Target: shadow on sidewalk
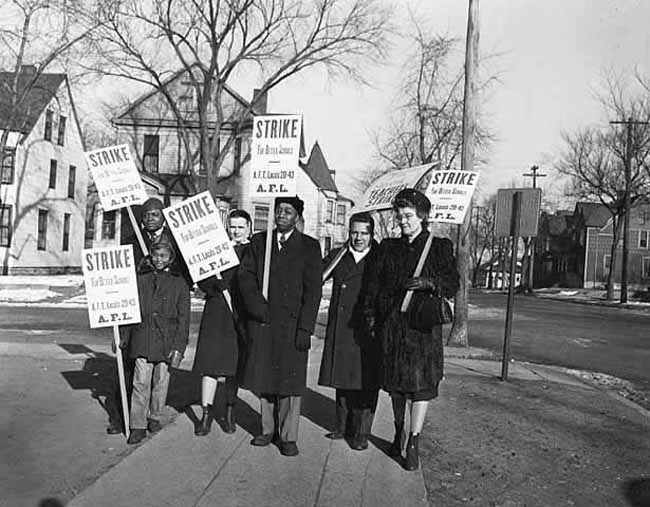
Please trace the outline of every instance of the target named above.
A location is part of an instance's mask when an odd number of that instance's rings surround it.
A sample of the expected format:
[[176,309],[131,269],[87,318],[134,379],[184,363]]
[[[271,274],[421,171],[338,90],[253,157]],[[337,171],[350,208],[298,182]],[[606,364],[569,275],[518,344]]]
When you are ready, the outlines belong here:
[[117,367],[114,357],[105,353],[95,351],[82,344],[59,344],[59,346],[71,354],[85,354],[89,356],[84,362],[82,369],[60,372],[73,390],[88,390],[91,396],[107,414],[109,421],[121,421],[121,417],[118,394],[119,390],[117,382]]

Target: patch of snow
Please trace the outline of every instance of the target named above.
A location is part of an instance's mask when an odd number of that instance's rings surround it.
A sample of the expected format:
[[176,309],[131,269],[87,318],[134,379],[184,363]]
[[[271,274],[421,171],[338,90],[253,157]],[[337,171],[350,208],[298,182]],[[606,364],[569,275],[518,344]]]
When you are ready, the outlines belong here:
[[45,289],[31,289],[28,288],[24,289],[4,289],[0,290],[0,301],[7,302],[34,302],[60,296],[59,293]]

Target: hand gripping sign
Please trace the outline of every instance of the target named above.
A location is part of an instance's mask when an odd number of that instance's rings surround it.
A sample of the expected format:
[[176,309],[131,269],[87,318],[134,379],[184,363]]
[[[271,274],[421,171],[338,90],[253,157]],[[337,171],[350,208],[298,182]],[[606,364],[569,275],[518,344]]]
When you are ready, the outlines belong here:
[[132,245],[126,245],[113,247],[84,249],[82,253],[82,266],[86,291],[90,328],[112,327],[115,348],[126,437],[129,437],[129,418],[123,362],[118,325],[136,324],[141,322],[141,318],[134,258]]
[[238,265],[239,261],[226,231],[221,222],[219,212],[209,191],[205,191],[163,210],[168,225],[187,264],[192,280],[196,282],[218,274],[222,271]]

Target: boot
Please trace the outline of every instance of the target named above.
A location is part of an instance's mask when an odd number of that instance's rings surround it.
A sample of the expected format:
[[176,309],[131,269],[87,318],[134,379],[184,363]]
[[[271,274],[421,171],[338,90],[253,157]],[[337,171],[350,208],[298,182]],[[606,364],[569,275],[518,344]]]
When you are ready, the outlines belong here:
[[202,418],[199,424],[195,430],[195,436],[205,436],[210,433],[211,417],[209,411],[209,406],[203,407]]
[[236,426],[234,414],[234,407],[231,403],[226,406],[226,414],[224,422],[224,431],[227,433],[234,433],[236,430]]
[[407,471],[416,471],[419,467],[419,453],[418,442],[419,434],[410,433],[409,438],[406,449],[406,456],[405,460],[404,467]]
[[395,423],[395,436],[392,444],[390,448],[390,452],[391,456],[396,457],[400,457],[402,452],[402,434],[404,425],[402,421],[402,423]]

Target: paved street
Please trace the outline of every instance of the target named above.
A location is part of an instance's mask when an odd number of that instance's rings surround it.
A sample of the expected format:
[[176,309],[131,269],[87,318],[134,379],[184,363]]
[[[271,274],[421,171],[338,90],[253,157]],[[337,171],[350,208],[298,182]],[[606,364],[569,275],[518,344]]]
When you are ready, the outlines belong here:
[[[557,365],[584,370],[601,372],[638,383],[643,389],[650,389],[650,313],[640,311],[570,303],[538,297],[518,295],[515,299],[511,352],[514,359]],[[501,352],[504,334],[506,295],[472,292],[470,299],[471,304],[469,334],[470,345]]]

